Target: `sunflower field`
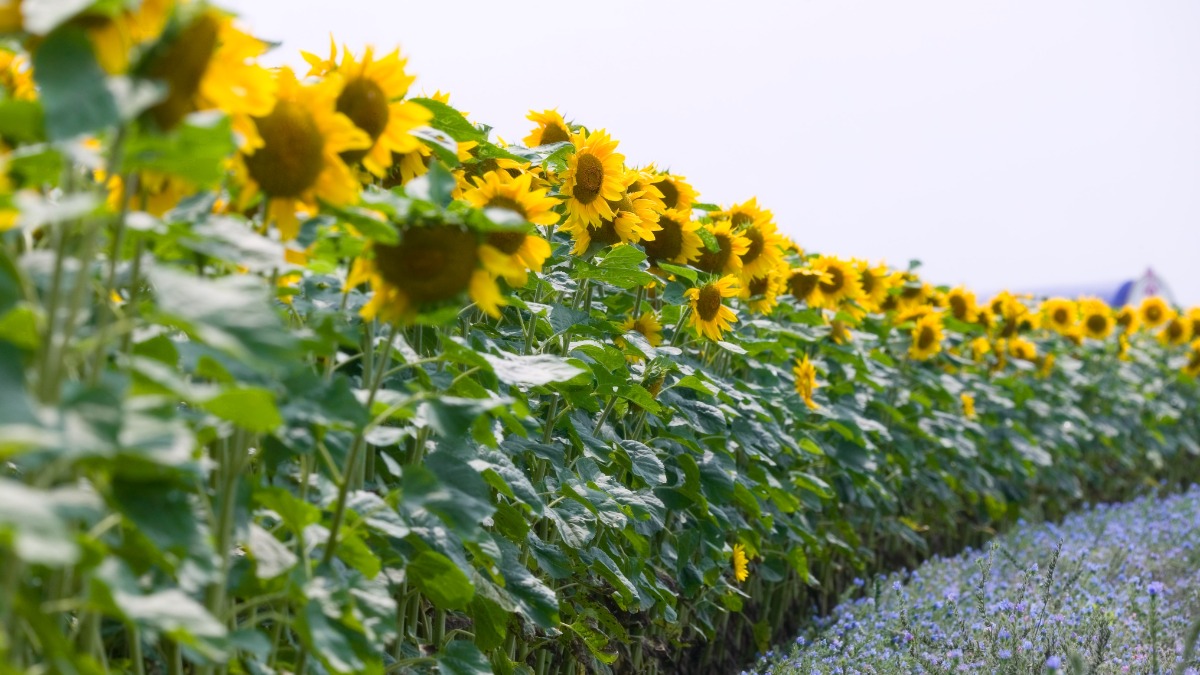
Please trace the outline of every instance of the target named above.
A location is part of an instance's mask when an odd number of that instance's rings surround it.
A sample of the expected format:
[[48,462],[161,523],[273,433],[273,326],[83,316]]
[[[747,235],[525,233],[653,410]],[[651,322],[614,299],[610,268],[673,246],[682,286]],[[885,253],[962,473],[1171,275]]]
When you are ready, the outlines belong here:
[[1020,518],[1056,518],[1083,504],[1184,485],[1200,476],[1200,314],[1151,298],[1139,307],[1112,308],[1096,298],[977,297],[968,289],[933,286],[910,269],[804,251],[754,199],[730,205],[707,204],[681,174],[627,163],[615,138],[550,111],[531,113],[528,137],[505,142],[439,94],[418,95],[399,51],[336,46],[304,54],[308,72],[259,65],[269,46],[215,5],[171,0],[0,1],[0,554],[0,673],[712,673],[737,667],[834,603],[852,579],[912,565],[929,555],[978,545]]

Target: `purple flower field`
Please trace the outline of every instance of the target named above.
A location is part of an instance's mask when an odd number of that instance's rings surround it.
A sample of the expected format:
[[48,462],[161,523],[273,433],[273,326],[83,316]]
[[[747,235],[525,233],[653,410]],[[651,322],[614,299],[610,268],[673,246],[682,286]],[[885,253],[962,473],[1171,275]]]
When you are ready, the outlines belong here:
[[1194,645],[1200,609],[1200,487],[1190,491],[1160,499],[1149,497],[1125,504],[1098,506],[1070,516],[1060,523],[1025,526],[999,538],[984,551],[969,550],[954,558],[931,560],[914,571],[857,584],[830,616],[816,621],[790,647],[767,653],[752,672],[776,675],[860,673],[1175,673],[1200,674],[1200,661]]

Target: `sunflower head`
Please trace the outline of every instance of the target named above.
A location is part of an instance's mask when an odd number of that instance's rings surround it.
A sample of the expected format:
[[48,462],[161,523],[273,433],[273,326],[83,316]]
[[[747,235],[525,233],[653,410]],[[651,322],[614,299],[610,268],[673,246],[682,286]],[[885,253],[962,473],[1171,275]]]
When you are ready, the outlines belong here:
[[964,416],[968,419],[974,419],[976,415],[975,398],[969,393],[963,392],[960,396]]
[[1122,333],[1127,335],[1137,331],[1140,328],[1141,316],[1139,309],[1129,306],[1124,306],[1118,312],[1116,318],[1116,324],[1120,329]]
[[541,112],[530,111],[526,118],[533,122],[537,125],[523,141],[526,147],[534,147],[561,142],[570,141],[572,134],[571,127],[556,110],[545,110]]
[[702,249],[699,257],[692,265],[703,271],[716,274],[739,274],[742,269],[742,258],[749,249],[750,242],[739,232],[734,229],[732,223],[726,219],[706,224],[703,227],[716,243],[716,250],[711,250],[706,247]]
[[1197,339],[1191,343],[1187,361],[1183,368],[1183,372],[1193,378],[1200,377],[1200,339]]
[[1008,340],[1008,353],[1014,358],[1030,362],[1034,362],[1037,358],[1038,353],[1036,345],[1027,339],[1022,337],[1016,337]]
[[641,244],[652,266],[661,261],[676,264],[686,264],[695,260],[700,256],[703,246],[703,242],[698,233],[701,224],[691,219],[687,212],[669,209],[661,213],[658,219],[659,230],[654,233],[654,238],[650,240],[643,240]]
[[818,386],[816,378],[816,368],[808,356],[804,354],[796,363],[793,369],[795,380],[795,388],[797,393],[808,408],[815,410],[818,406],[813,399],[813,395]]
[[859,277],[859,284],[862,290],[862,296],[858,302],[869,312],[882,310],[891,290],[898,282],[897,276],[884,265],[873,266],[866,261],[860,260],[855,262]]
[[841,260],[835,257],[822,255],[811,263],[812,268],[816,271],[823,274],[823,278],[818,284],[813,304],[817,304],[826,308],[836,310],[844,303],[857,301],[862,295],[860,276],[850,262]]
[[617,142],[611,139],[605,131],[599,130],[589,133],[582,130],[571,135],[570,139],[575,151],[568,159],[567,168],[561,189],[562,194],[567,198],[566,206],[570,221],[599,228],[603,219],[614,220],[614,214],[609,203],[620,202],[625,196],[625,179],[624,156],[616,152]]
[[1200,307],[1193,307],[1187,311],[1187,319],[1191,326],[1191,332],[1194,337],[1200,337]]
[[1153,329],[1158,328],[1164,324],[1174,316],[1174,312],[1164,299],[1158,296],[1152,296],[1144,299],[1139,308],[1139,315],[1140,323],[1144,325],[1147,329]]
[[739,543],[733,546],[731,563],[734,577],[739,583],[746,581],[749,576],[749,561],[743,545]]
[[730,274],[696,288],[688,289],[685,294],[689,301],[691,312],[690,324],[697,334],[718,342],[724,333],[732,328],[732,324],[737,321],[737,314],[724,303],[724,299],[735,296],[739,288],[737,278]]
[[194,100],[211,59],[216,49],[220,23],[218,15],[211,10],[201,13],[189,22],[170,42],[163,50],[151,58],[147,71],[148,77],[165,82],[167,91],[165,98],[146,111],[161,130],[173,129],[189,113],[195,109]]
[[976,363],[982,363],[985,357],[991,350],[991,344],[987,338],[980,336],[972,340],[969,345],[972,358]]
[[[620,324],[620,330],[624,333],[635,332],[641,334],[652,347],[658,347],[662,342],[662,325],[654,312],[644,312],[640,316],[627,318]],[[616,343],[623,349],[626,345],[624,338],[617,338]],[[633,361],[640,360],[639,356],[630,354],[627,358]]]
[[1111,308],[1102,300],[1098,298],[1084,298],[1079,304],[1081,319],[1080,325],[1085,336],[1092,339],[1103,340],[1110,335],[1114,327],[1114,321]]
[[654,185],[662,195],[664,208],[678,210],[685,213],[690,213],[699,195],[683,176],[676,175],[665,172],[654,174],[653,166],[649,168],[653,176]]
[[917,360],[926,360],[934,356],[941,351],[944,334],[941,315],[935,312],[929,312],[917,320],[911,334],[912,341],[909,351],[910,357]]
[[415,150],[421,143],[411,132],[418,127],[426,125],[432,118],[432,112],[417,103],[400,101],[406,94],[415,77],[405,72],[406,59],[402,59],[398,49],[380,57],[368,46],[361,58],[344,47],[342,60],[330,77],[336,77],[342,86],[336,100],[336,109],[351,120],[357,128],[366,133],[370,140],[370,146],[343,151],[340,156],[346,163],[355,164],[359,162],[373,175],[383,177],[393,165],[395,156]]
[[1158,339],[1162,344],[1170,346],[1177,346],[1185,344],[1192,338],[1192,328],[1191,323],[1186,317],[1174,316],[1168,320],[1163,328],[1158,335]]
[[786,282],[788,292],[798,301],[806,302],[811,306],[819,284],[828,278],[825,273],[808,267],[792,269],[788,274]]
[[786,291],[786,277],[788,270],[785,263],[781,262],[776,267],[767,271],[765,275],[751,278],[744,281],[739,297],[747,302],[749,309],[754,312],[766,315],[771,313],[778,303],[778,296]]
[[1064,298],[1052,298],[1043,302],[1040,308],[1043,324],[1060,334],[1066,334],[1076,323],[1079,313],[1076,304],[1071,300]]

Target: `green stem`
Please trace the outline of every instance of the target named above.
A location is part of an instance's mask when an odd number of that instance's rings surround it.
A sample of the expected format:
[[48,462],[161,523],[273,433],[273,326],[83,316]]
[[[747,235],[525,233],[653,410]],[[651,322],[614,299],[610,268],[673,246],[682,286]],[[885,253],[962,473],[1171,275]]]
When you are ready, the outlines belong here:
[[113,238],[108,261],[108,268],[100,305],[109,309],[98,314],[97,321],[99,322],[98,335],[94,352],[91,379],[93,384],[97,383],[104,366],[105,348],[108,341],[110,328],[116,309],[111,300],[111,296],[115,289],[118,264],[120,260],[125,236],[125,224],[132,192],[137,182],[137,175],[128,174],[123,178],[119,210],[115,217]]
[[604,423],[614,408],[619,398],[615,393],[609,400],[606,406],[601,413],[594,427],[593,435],[598,435],[601,430]]

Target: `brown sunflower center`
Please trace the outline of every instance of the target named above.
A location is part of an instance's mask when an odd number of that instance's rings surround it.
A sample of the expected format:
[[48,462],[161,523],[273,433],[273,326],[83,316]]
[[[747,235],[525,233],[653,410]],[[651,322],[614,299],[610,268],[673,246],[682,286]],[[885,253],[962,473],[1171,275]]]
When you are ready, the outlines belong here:
[[683,235],[682,225],[678,222],[663,215],[659,221],[660,231],[656,232],[653,240],[642,241],[643,246],[648,258],[653,261],[660,260],[674,260],[682,253]]
[[699,294],[696,305],[696,309],[697,313],[702,320],[707,322],[712,321],[718,316],[722,303],[722,297],[720,291],[714,285],[710,284],[701,288]]
[[576,171],[576,182],[573,193],[575,200],[587,205],[597,198],[603,185],[604,173],[604,166],[600,159],[589,153],[585,153],[578,156]]
[[1117,318],[1117,324],[1125,328],[1132,324],[1134,316],[1131,312],[1126,311],[1122,311]]
[[477,264],[476,236],[467,230],[454,227],[415,227],[405,233],[401,242],[396,245],[375,244],[375,264],[385,281],[400,290],[414,303],[438,302],[451,299],[466,291]]
[[486,207],[489,208],[501,208],[509,210],[520,215],[523,219],[528,220],[528,215],[524,206],[517,200],[505,195],[494,195],[489,198]]
[[963,296],[957,294],[949,296],[948,301],[952,315],[957,319],[965,321],[968,313],[968,308],[966,300]]
[[614,221],[607,219],[602,219],[599,227],[589,225],[588,229],[591,238],[593,242],[599,243],[607,246],[616,244],[621,242],[621,238],[619,233],[616,229]]
[[1177,341],[1181,339],[1184,333],[1184,327],[1182,323],[1178,321],[1171,321],[1167,327],[1167,332],[1168,338],[1172,341]]
[[[765,240],[762,233],[756,227],[751,227],[742,233],[750,242],[747,251],[742,257],[743,264],[747,264],[751,263],[759,257],[765,249]],[[734,225],[738,224],[736,215],[734,219]]]
[[1109,322],[1108,318],[1100,314],[1091,314],[1086,320],[1086,326],[1089,331],[1094,334],[1104,333],[1108,330]]
[[765,276],[751,279],[747,285],[748,291],[751,297],[765,295],[769,288],[770,278]]
[[835,294],[841,291],[845,285],[846,279],[845,275],[840,267],[832,266],[824,270],[828,276],[828,281],[822,280],[820,283],[820,287],[823,292],[829,294]]
[[920,350],[925,350],[930,348],[935,342],[937,338],[936,331],[931,327],[926,325],[921,327],[920,331],[918,332],[917,347]]
[[314,185],[324,166],[324,140],[311,113],[299,104],[282,99],[268,116],[255,119],[256,127],[265,144],[244,160],[250,175],[267,195],[274,197],[298,197]]
[[739,227],[750,224],[754,220],[752,216],[744,212],[736,212],[731,217],[731,222],[735,227]]
[[1159,322],[1162,318],[1162,309],[1156,305],[1150,305],[1146,310],[1145,315],[1148,322],[1153,323]]
[[663,180],[656,184],[663,196],[663,201],[666,209],[671,209],[677,208],[679,201],[680,194],[678,189],[671,180]]
[[[389,119],[389,109],[386,95],[380,86],[373,80],[363,77],[358,77],[348,81],[336,102],[336,110],[345,115],[360,129],[369,135],[373,143],[385,132]],[[354,164],[366,156],[370,148],[345,151],[340,155],[345,162]]]
[[732,243],[730,237],[724,234],[715,234],[714,237],[718,244],[718,250],[714,252],[705,248],[700,257],[694,264],[698,268],[706,272],[715,273],[723,271],[726,267],[732,254]]
[[1196,371],[1200,370],[1200,350],[1192,350],[1190,353],[1187,365],[1187,369],[1191,371]]
[[511,255],[515,254],[521,247],[527,236],[525,232],[503,231],[498,231],[489,233],[486,240],[488,244],[500,250],[506,254]]
[[860,283],[864,292],[869,295],[873,292],[876,287],[877,280],[874,274],[869,270],[864,270],[860,276]]
[[1052,315],[1054,322],[1060,325],[1066,325],[1069,321],[1069,311],[1065,308],[1060,307],[1055,309]]
[[193,101],[217,45],[219,21],[207,11],[182,30],[166,51],[156,58],[149,70],[150,77],[164,81],[167,86],[167,97],[148,112],[161,130],[171,130],[194,108]]
[[570,140],[569,132],[564,128],[556,124],[552,123],[543,128],[540,145],[544,145],[566,141]]
[[906,284],[899,295],[906,300],[911,300],[918,299],[922,294],[922,288],[918,285],[912,285]]
[[818,277],[814,275],[805,273],[804,271],[797,271],[790,276],[788,280],[788,286],[791,293],[797,300],[805,300],[810,296],[817,285]]

